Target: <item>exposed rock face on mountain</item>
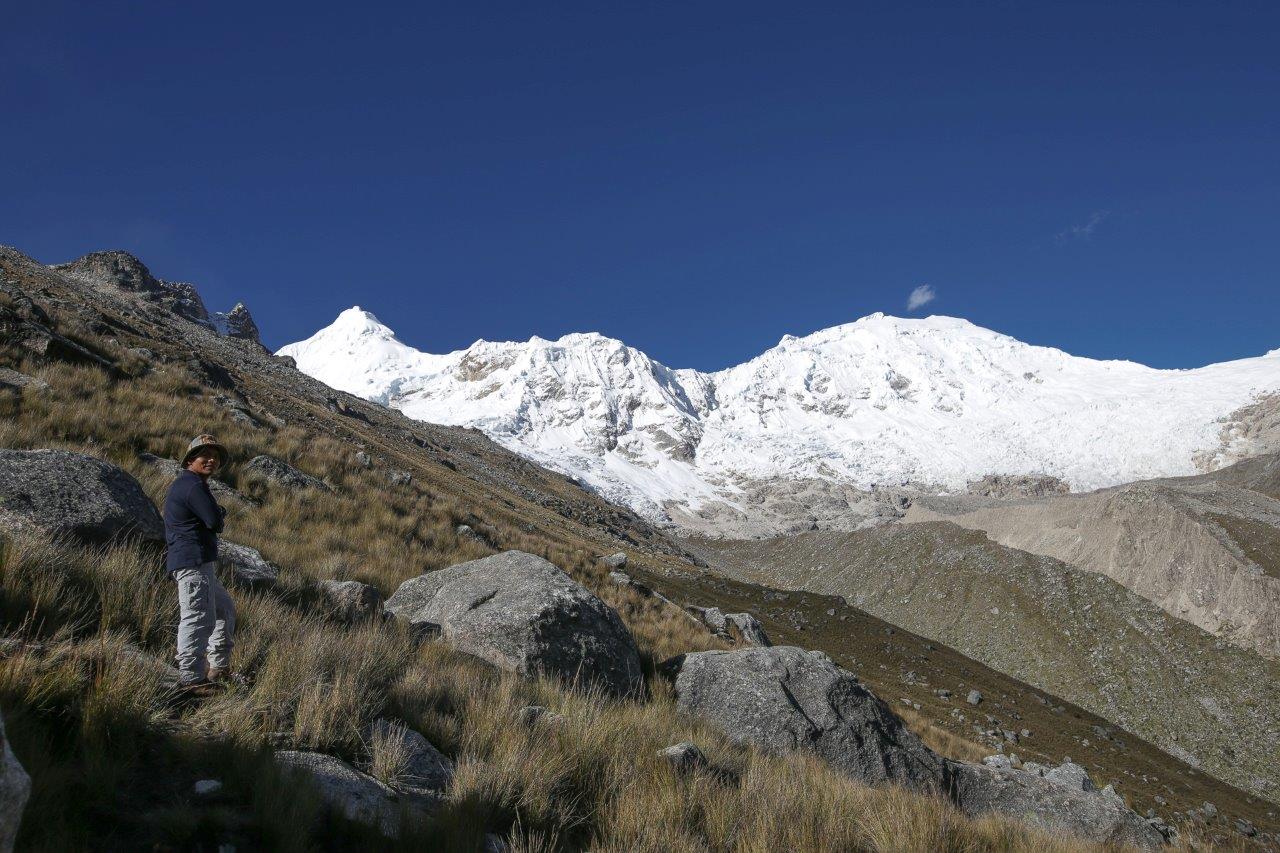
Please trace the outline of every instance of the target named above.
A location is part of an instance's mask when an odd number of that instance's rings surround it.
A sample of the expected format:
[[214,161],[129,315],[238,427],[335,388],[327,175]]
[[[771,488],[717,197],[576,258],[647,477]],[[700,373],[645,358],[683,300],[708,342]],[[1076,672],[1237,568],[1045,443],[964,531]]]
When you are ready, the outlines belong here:
[[188,283],[164,281],[155,277],[141,261],[126,251],[113,250],[92,253],[68,263],[55,265],[53,269],[93,286],[112,287],[131,292],[163,306],[175,314],[226,336],[244,339],[260,343],[258,330],[248,310],[242,303],[238,303],[230,312],[210,314],[194,285]]
[[633,693],[641,686],[642,676],[636,644],[615,611],[548,561],[527,553],[512,551],[457,565],[406,580],[384,604],[386,611],[417,628],[442,633],[445,640],[460,650],[482,658],[502,668],[525,675],[549,674],[571,683],[579,680],[618,695]]
[[135,293],[163,305],[178,315],[204,325],[209,326],[209,314],[196,289],[190,284],[165,282],[155,277],[141,261],[129,253],[117,250],[91,253],[67,264],[56,265],[52,268],[94,286],[112,286]]
[[1042,497],[1048,495],[1070,493],[1070,488],[1058,478],[1042,476],[1016,476],[988,475],[980,480],[967,484],[967,492],[977,496],[1004,499],[1032,497]]
[[753,743],[774,753],[803,749],[812,751],[851,776],[869,784],[891,782],[919,791],[946,792],[949,778],[946,764],[905,727],[886,705],[823,654],[786,646],[689,654],[681,661],[675,684],[679,708],[711,721],[734,739]]
[[957,649],[986,664],[1067,699],[1121,725],[1180,758],[1234,784],[1273,797],[1280,793],[1280,772],[1273,759],[1280,746],[1280,663],[1231,646],[1180,620],[1104,576],[1082,572],[1053,559],[1001,546],[980,533],[941,522],[889,526],[848,534],[816,533],[759,542],[708,542],[705,554],[716,571],[778,586],[844,596],[855,606]]
[[46,449],[27,451],[0,449],[0,528],[37,528],[58,536],[69,536],[98,544],[131,534],[155,542],[164,542],[164,527],[158,512],[137,481],[122,469],[91,456],[67,451]]
[[[574,477],[653,519],[683,524],[704,515],[721,515],[775,531],[820,516],[797,499],[791,519],[779,501],[763,508],[744,500],[740,484],[758,484],[767,504],[770,484],[817,480],[869,492],[873,486],[959,491],[989,475],[1042,477],[1041,490],[1055,479],[1078,491],[1151,477],[1193,474],[1199,466],[1215,467],[1256,445],[1242,432],[1223,441],[1224,423],[1268,393],[1280,391],[1280,357],[1272,355],[1185,371],[1159,371],[1129,362],[1101,362],[1029,345],[954,318],[903,319],[876,315],[799,338],[789,336],[754,360],[716,373],[671,369],[619,341],[588,333],[517,343],[478,342],[465,350],[436,356],[408,347],[370,313],[353,307],[310,339],[282,348],[303,370],[336,388],[391,406],[421,420],[476,426],[507,447]],[[836,494],[829,496],[860,507],[849,530],[870,518],[864,497]],[[687,527],[707,531],[695,519]]]
[[243,303],[237,303],[229,313],[217,312],[211,316],[211,321],[215,329],[224,336],[247,340],[257,343],[261,343],[258,327],[248,309]]
[[[1280,453],[1280,392],[1260,395],[1257,400],[1232,413],[1227,417],[1220,431],[1218,447],[1199,455],[1196,459],[1198,470],[1210,472],[1259,455]],[[1267,354],[1271,357],[1280,356],[1280,349]]]

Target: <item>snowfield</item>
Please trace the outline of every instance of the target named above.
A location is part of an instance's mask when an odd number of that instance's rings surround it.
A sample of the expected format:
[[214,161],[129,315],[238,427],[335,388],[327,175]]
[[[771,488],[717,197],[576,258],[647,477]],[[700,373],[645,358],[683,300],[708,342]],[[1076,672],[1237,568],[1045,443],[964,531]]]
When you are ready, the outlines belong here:
[[371,314],[354,306],[309,339],[283,347],[299,369],[333,387],[400,410],[416,420],[479,427],[501,445],[574,478],[656,521],[666,520],[667,501],[695,510],[707,503],[735,501],[744,480],[820,479],[868,488],[876,484],[956,491],[988,474],[1054,475],[1079,491],[1154,477],[1191,474],[1235,461],[1231,414],[1269,393],[1280,392],[1280,352],[1191,370],[1157,370],[1133,362],[1092,360],[1029,344],[952,317],[905,319],[876,314],[803,337],[785,336],[778,345],[745,363],[714,373],[671,369],[619,341],[592,333],[508,343],[479,341],[467,349],[435,356],[405,345]]

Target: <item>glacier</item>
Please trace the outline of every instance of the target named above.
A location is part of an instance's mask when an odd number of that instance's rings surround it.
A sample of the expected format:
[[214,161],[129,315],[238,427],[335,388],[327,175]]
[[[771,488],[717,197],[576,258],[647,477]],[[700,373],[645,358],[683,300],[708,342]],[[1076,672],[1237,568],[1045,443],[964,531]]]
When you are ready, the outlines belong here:
[[1234,412],[1280,390],[1280,352],[1188,370],[1159,370],[1129,361],[1094,360],[1023,342],[955,317],[908,319],[876,314],[800,337],[789,335],[754,359],[715,373],[670,368],[619,341],[594,333],[572,333],[552,342],[535,336],[524,342],[480,342],[446,355],[422,352],[404,343],[372,314],[354,306],[308,339],[280,348],[304,372],[338,389],[393,408],[416,420],[478,428],[507,448],[568,476],[659,523],[670,521],[672,508],[695,512],[716,503],[744,511],[748,483],[820,480],[867,490],[890,487],[947,493],[990,474],[1056,476],[1077,492],[1153,477],[1193,474],[1231,463],[1241,452],[1233,426]]

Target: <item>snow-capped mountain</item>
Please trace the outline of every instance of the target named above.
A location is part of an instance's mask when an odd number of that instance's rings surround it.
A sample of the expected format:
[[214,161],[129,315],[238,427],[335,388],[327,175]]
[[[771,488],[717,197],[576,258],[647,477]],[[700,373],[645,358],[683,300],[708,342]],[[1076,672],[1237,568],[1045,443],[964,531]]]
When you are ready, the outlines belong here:
[[760,483],[821,482],[865,490],[883,486],[957,490],[989,474],[1054,476],[1079,491],[1152,477],[1197,473],[1248,455],[1231,428],[1232,414],[1269,394],[1280,392],[1280,352],[1191,370],[1158,370],[1128,361],[1098,361],[1032,345],[952,317],[905,319],[876,314],[803,337],[789,336],[747,363],[714,373],[671,369],[619,341],[593,333],[506,343],[479,341],[466,349],[436,356],[408,347],[370,313],[354,307],[305,341],[281,348],[305,372],[336,388],[393,407],[418,420],[478,427],[499,442],[659,521],[719,504],[748,514]]

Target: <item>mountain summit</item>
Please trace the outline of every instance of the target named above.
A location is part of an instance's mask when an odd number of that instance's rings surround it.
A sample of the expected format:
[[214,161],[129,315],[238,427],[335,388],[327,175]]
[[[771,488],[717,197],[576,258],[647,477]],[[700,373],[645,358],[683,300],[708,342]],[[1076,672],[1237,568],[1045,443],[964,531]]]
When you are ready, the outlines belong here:
[[657,520],[682,522],[723,512],[750,515],[753,506],[801,483],[871,492],[889,488],[956,492],[989,475],[1030,475],[1061,480],[1075,491],[1220,467],[1245,454],[1232,424],[1235,413],[1280,389],[1280,361],[1266,356],[1187,370],[1158,370],[1128,361],[1099,361],[1025,343],[956,317],[907,319],[877,314],[801,337],[786,335],[777,345],[743,364],[713,373],[672,369],[619,341],[593,333],[506,343],[479,341],[466,349],[436,356],[405,345],[370,313],[352,307],[309,339],[281,348],[305,372],[339,389],[391,406],[418,420],[478,427],[507,447],[571,476]]

